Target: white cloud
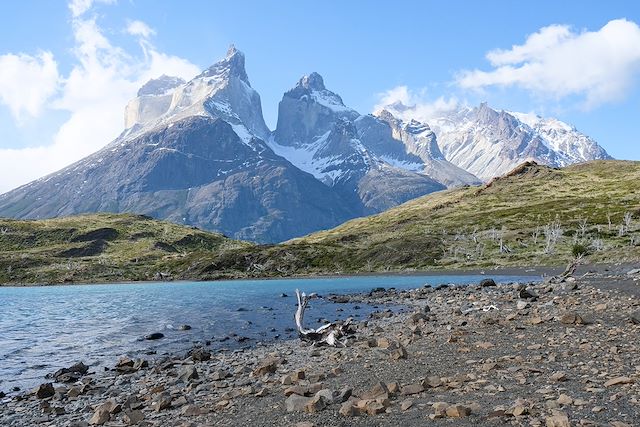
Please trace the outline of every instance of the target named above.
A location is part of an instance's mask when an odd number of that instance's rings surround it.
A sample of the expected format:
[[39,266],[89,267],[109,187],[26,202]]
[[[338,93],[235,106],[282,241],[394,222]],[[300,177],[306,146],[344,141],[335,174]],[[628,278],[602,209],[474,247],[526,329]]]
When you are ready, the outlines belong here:
[[129,23],[126,30],[128,34],[141,37],[147,39],[156,34],[155,30],[150,27],[144,22],[138,20],[134,20]]
[[494,68],[490,71],[474,70],[463,71],[457,77],[458,86],[468,89],[479,89],[492,86],[519,87],[543,98],[559,99],[571,96],[583,97],[585,107],[590,108],[605,103],[623,99],[638,78],[640,71],[640,28],[636,23],[623,19],[617,19],[609,22],[597,31],[574,32],[569,26],[557,25],[545,27],[528,37],[524,44],[514,46],[507,50],[495,50],[488,53],[487,58]]
[[116,0],[71,0],[68,5],[69,8],[72,14],[72,17],[75,18],[79,17],[89,11],[93,5],[93,4],[98,3],[111,4],[116,2]]
[[459,101],[454,97],[446,98],[441,96],[434,100],[428,99],[427,90],[413,91],[406,86],[398,86],[378,95],[379,99],[378,104],[374,107],[374,111],[385,109],[389,111],[397,117],[407,121],[413,119],[427,123],[432,119],[455,109],[459,106]]
[[38,116],[46,102],[56,91],[59,78],[57,64],[51,52],[43,52],[36,56],[32,56],[24,54],[10,54],[0,55],[0,102],[8,106],[16,120],[20,123],[25,113],[34,117]]
[[[101,148],[116,137],[123,130],[124,118],[124,108],[127,102],[134,97],[139,87],[150,79],[165,74],[190,79],[200,72],[199,68],[185,59],[160,52],[148,41],[141,42],[143,52],[131,53],[113,45],[103,33],[94,18],[75,17],[72,21],[75,43],[73,51],[76,61],[69,74],[58,77],[57,96],[49,101],[48,107],[68,112],[70,117],[57,131],[51,143],[37,147],[18,149],[0,149],[0,193],[57,170]],[[83,4],[77,8],[82,15],[89,10],[81,8],[93,2],[74,2],[69,6],[74,14],[73,4]],[[2,77],[0,81],[0,88],[13,82]],[[24,111],[38,111],[30,104]],[[39,59],[40,64],[46,63],[44,59]],[[49,54],[54,64],[53,56]]]

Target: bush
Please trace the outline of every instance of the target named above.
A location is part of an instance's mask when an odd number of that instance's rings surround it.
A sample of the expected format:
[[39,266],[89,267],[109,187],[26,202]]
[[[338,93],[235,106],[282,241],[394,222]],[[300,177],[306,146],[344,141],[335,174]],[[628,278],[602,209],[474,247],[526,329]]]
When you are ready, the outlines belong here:
[[583,256],[585,256],[589,254],[589,249],[585,244],[579,243],[575,243],[572,247],[572,253],[574,257]]

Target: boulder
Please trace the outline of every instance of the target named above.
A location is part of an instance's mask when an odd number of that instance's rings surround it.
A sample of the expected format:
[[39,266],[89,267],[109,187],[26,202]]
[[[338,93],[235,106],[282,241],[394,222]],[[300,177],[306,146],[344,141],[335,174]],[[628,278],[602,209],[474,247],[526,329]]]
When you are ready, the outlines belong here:
[[36,397],[39,399],[43,399],[51,397],[55,394],[55,391],[53,386],[52,383],[44,383],[39,386],[36,391]]
[[486,279],[482,279],[480,282],[480,286],[484,288],[485,287],[492,287],[497,286],[495,281],[493,280],[495,279],[487,278]]

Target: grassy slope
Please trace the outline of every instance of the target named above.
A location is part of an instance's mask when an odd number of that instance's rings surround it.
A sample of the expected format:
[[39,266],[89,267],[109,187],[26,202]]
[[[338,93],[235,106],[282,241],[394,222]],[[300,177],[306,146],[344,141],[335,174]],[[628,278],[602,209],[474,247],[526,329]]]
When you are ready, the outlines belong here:
[[[39,282],[141,280],[153,279],[158,272],[165,272],[178,279],[211,279],[231,277],[281,276],[316,273],[345,273],[428,269],[565,264],[572,256],[572,250],[577,243],[589,249],[591,261],[640,261],[640,162],[598,161],[557,170],[535,165],[526,166],[485,186],[450,190],[422,197],[378,215],[350,221],[334,229],[317,233],[279,245],[261,246],[230,240],[219,235],[133,215],[91,215],[43,221],[20,221],[0,220],[0,282]],[[87,232],[105,228],[117,229],[118,236],[111,239],[96,239]],[[550,226],[562,231],[552,244],[547,243]],[[626,213],[631,215],[631,225],[620,231]]]
[[182,265],[189,264],[191,259],[217,251],[246,247],[251,244],[230,240],[221,235],[151,219],[147,217],[127,214],[94,214],[46,220],[32,221],[0,219],[0,282],[23,283],[54,283],[78,281],[94,281],[151,280],[156,278],[157,273],[166,272],[168,268],[178,269]]
[[[523,167],[485,186],[446,191],[417,199],[373,217],[353,220],[334,229],[314,234],[292,242],[292,246],[299,243],[319,245],[347,245],[357,250],[387,245],[390,259],[373,265],[374,270],[398,267],[393,250],[401,242],[415,242],[423,239],[439,241],[437,254],[427,251],[417,257],[409,247],[401,250],[407,254],[407,261],[402,264],[407,267],[424,268],[433,265],[441,267],[459,267],[526,264],[555,264],[564,262],[571,257],[571,251],[575,243],[587,246],[593,260],[636,260],[640,258],[640,234],[637,229],[640,216],[640,162],[610,161],[598,161],[557,170],[535,165]],[[563,236],[547,249],[545,227],[557,223],[560,227]],[[633,215],[631,225],[621,237],[620,228],[626,213]],[[500,238],[511,252],[500,252]],[[585,221],[583,234],[579,224]],[[609,228],[608,214],[613,224]]]

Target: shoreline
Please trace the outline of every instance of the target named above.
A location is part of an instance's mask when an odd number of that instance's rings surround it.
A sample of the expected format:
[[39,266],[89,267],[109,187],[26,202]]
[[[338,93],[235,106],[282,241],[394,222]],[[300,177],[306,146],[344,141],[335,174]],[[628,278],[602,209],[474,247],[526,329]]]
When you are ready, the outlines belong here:
[[[211,354],[209,360],[202,360],[193,353],[186,359],[175,355],[148,368],[114,370],[79,379],[78,385],[55,384],[52,396],[40,399],[33,396],[0,404],[0,419],[5,426],[19,426],[29,422],[81,426],[101,418],[105,425],[186,425],[257,425],[262,426],[305,425],[422,425],[427,421],[439,425],[480,425],[515,421],[529,425],[600,425],[633,426],[640,415],[640,357],[638,342],[640,318],[634,323],[634,310],[640,310],[638,275],[632,277],[636,294],[614,288],[618,281],[627,281],[625,267],[613,266],[615,270],[586,274],[579,271],[577,280],[557,285],[541,284],[518,285],[483,288],[477,285],[381,292],[372,296],[352,295],[373,304],[400,303],[412,307],[408,313],[391,314],[383,309],[369,320],[358,323],[356,336],[346,348],[311,347],[297,340],[260,344],[250,349]],[[340,393],[350,388],[351,398]],[[494,304],[497,310],[481,310]]]
[[[212,279],[211,280],[187,279],[165,280],[116,281],[106,282],[84,282],[48,283],[0,283],[0,288],[50,287],[94,285],[117,285],[140,284],[177,283],[175,284],[190,282],[220,282],[253,281],[291,280],[310,279],[314,278],[321,279],[329,279],[357,277],[396,276],[400,277],[405,276],[413,277],[418,276],[481,276],[499,275],[508,276],[538,276],[542,277],[557,274],[563,270],[565,266],[560,265],[556,266],[508,267],[457,269],[429,270],[363,272],[344,274],[320,274],[314,273],[277,277],[247,277]],[[609,266],[611,264],[596,264],[603,267]]]

